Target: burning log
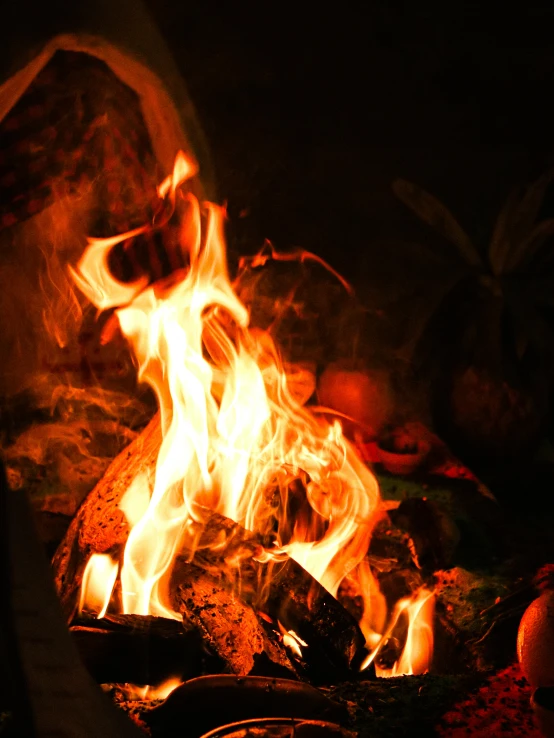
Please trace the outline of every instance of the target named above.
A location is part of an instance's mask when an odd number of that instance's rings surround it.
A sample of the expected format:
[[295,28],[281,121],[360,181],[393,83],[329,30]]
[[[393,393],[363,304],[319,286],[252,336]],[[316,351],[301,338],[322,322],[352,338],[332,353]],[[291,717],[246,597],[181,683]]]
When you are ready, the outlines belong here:
[[92,553],[119,552],[128,538],[129,528],[124,513],[118,506],[134,478],[141,472],[153,471],[161,440],[161,428],[157,414],[137,438],[113,460],[103,477],[85,499],[73,519],[53,559],[53,564],[56,588],[64,611],[69,621],[73,619],[86,563]]
[[[187,620],[198,627],[208,645],[224,662],[225,670],[238,675],[254,674],[269,675],[301,675],[317,683],[328,683],[348,673],[359,664],[364,654],[364,639],[353,617],[303,569],[295,562],[289,559],[272,577],[268,585],[268,594],[262,608],[268,619],[255,613],[257,593],[252,584],[258,577],[252,575],[252,569],[259,575],[260,564],[250,561],[241,569],[239,595],[232,593],[236,588],[226,582],[224,570],[211,574],[202,568],[202,563],[187,564],[179,561],[172,581],[173,605]],[[296,645],[288,658],[284,651],[278,632],[285,634],[289,631],[296,635]]]
[[[264,610],[279,628],[278,622],[287,630],[292,630],[309,645],[302,656],[309,664],[308,672],[324,680],[348,671],[360,661],[364,638],[354,618],[307,572],[292,559],[271,565],[271,571],[252,557],[262,550],[259,538],[223,516],[207,511],[193,567],[182,559],[175,566],[172,588],[179,611],[204,633],[210,646],[222,659],[227,669],[233,673],[248,674],[261,659],[273,669],[284,669],[290,674],[295,672],[289,660],[263,632],[258,618],[248,605],[259,606],[261,599],[265,600]],[[118,505],[136,475],[153,471],[159,448],[160,427],[157,415],[137,439],[113,461],[104,476],[83,502],[58,549],[53,561],[56,587],[69,622],[73,619],[86,563],[92,553],[111,553],[115,558],[119,556],[129,534],[129,527]],[[239,591],[226,576],[234,564],[240,586]],[[263,580],[268,582],[262,599],[260,595]],[[235,635],[232,630],[239,630],[249,623],[243,634]],[[248,650],[238,654],[238,641]],[[216,540],[223,541],[216,549],[209,546]],[[241,601],[232,598],[230,590],[238,593]]]
[[318,677],[316,681],[321,683],[328,679],[335,679],[358,667],[363,657],[365,640],[356,621],[344,607],[322,587],[294,560],[290,559],[272,577],[266,609],[287,628],[295,632],[306,642],[307,646],[303,654]]
[[86,615],[80,616],[70,627],[84,662],[92,675],[99,683],[115,683],[156,684],[174,677],[186,679],[209,673],[223,672],[242,676],[251,675],[278,676],[296,678],[297,674],[277,633],[263,627],[263,622],[249,606],[230,594],[216,580],[194,565],[182,561],[179,570],[179,584],[174,587],[175,609],[182,614],[182,621],[150,616],[108,614],[98,619]]
[[170,676],[186,679],[202,674],[206,654],[199,632],[193,627],[185,627],[178,621],[150,616],[128,615],[107,615],[99,619],[83,617],[70,626],[70,630],[83,661],[92,677],[99,683],[159,684]]
[[[241,560],[236,586],[242,600],[259,607],[286,630],[293,630],[308,646],[303,655],[310,664],[309,670],[323,678],[344,674],[357,666],[362,657],[364,639],[354,617],[301,566],[290,557],[282,562],[260,563],[254,557],[262,551],[259,538],[223,516],[209,511],[206,519],[199,546],[194,557],[195,564],[217,577],[229,569],[227,562]],[[215,549],[209,545],[221,536],[223,531],[225,535],[225,544]]]
[[221,586],[217,579],[193,564],[185,564],[179,567],[173,583],[173,599],[176,610],[183,614],[184,621],[193,624],[201,635],[207,647],[218,656],[221,662],[221,670],[240,676],[252,675],[296,677],[296,672],[276,634],[271,638],[271,631],[264,629],[262,622],[254,610]]

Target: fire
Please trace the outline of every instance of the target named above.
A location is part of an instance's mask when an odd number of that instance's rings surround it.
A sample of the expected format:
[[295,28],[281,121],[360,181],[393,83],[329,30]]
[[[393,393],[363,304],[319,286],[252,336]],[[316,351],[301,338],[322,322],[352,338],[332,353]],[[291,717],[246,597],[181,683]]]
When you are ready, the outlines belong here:
[[153,686],[149,685],[141,686],[127,684],[122,685],[121,689],[125,696],[125,700],[132,701],[147,700],[151,701],[158,700],[164,700],[176,689],[183,683],[181,679],[177,678],[169,678],[159,685]]
[[406,605],[406,610],[408,618],[408,632],[406,641],[401,657],[394,665],[390,674],[377,672],[377,676],[393,676],[426,673],[432,658],[434,637],[432,628],[434,609],[434,594],[422,588]]
[[298,658],[302,658],[302,648],[307,648],[308,644],[302,639],[298,635],[294,630],[286,630],[282,624],[278,622],[279,629],[282,639],[283,645],[292,650]]
[[98,618],[102,618],[107,610],[113,588],[117,579],[118,567],[108,554],[93,554],[88,561],[84,572],[79,605],[79,613],[86,609],[88,613],[93,614]]
[[[368,580],[372,577],[364,563],[373,527],[384,511],[376,480],[344,435],[338,421],[330,423],[304,405],[305,393],[298,390],[298,373],[288,372],[270,336],[249,326],[249,312],[236,295],[228,271],[223,230],[225,210],[211,202],[200,204],[192,194],[184,194],[180,186],[197,172],[195,164],[181,153],[177,157],[174,172],[159,186],[160,212],[152,225],[110,239],[92,240],[72,275],[82,291],[100,311],[115,307],[120,329],[134,350],[140,380],[149,384],[156,394],[161,415],[162,441],[153,478],[143,474],[133,481],[120,505],[132,529],[124,551],[120,575],[124,612],[180,619],[169,600],[168,583],[175,557],[184,546],[190,551],[207,510],[218,512],[249,530],[275,540],[261,555],[262,562],[291,556],[334,596],[346,575]],[[180,217],[183,256],[188,268],[162,283],[148,285],[146,278],[130,284],[117,281],[108,270],[108,257],[114,245],[165,225],[177,210]],[[379,603],[380,616],[366,617],[375,644],[384,626],[383,604],[375,581],[371,585],[373,603]],[[308,502],[307,509],[293,520],[286,512],[297,488]],[[412,641],[419,638],[415,624],[422,615],[423,605],[413,613]],[[83,606],[90,607],[88,580],[83,586]],[[108,602],[115,581],[111,573],[106,585]],[[287,633],[286,638],[300,648],[296,634]],[[414,668],[425,669],[421,659]]]
[[[385,632],[362,665],[362,670],[368,667],[371,662],[376,661],[376,675],[382,677],[390,677],[425,673],[428,669],[432,658],[433,648],[433,634],[434,594],[427,589],[421,588],[410,597],[401,599],[396,605],[392,613],[389,624]],[[378,661],[381,650],[385,647],[393,636],[403,617],[407,624],[407,635],[399,658],[395,659],[391,667],[379,665]]]

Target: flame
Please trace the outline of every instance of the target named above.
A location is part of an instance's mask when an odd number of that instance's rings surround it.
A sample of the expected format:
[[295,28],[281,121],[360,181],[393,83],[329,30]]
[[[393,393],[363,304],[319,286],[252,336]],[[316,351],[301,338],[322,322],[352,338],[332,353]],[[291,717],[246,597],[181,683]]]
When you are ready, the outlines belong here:
[[[179,153],[173,174],[159,186],[160,210],[152,228],[162,228],[178,208],[181,216],[181,247],[187,269],[162,283],[147,285],[143,279],[129,285],[117,281],[108,271],[108,253],[117,243],[145,232],[146,227],[104,241],[92,240],[72,275],[83,292],[99,310],[115,307],[120,329],[131,345],[138,365],[139,379],[149,384],[156,394],[161,416],[162,440],[154,476],[140,475],[133,481],[120,505],[131,527],[123,557],[121,580],[124,612],[181,619],[169,600],[168,582],[176,555],[184,546],[194,550],[195,532],[202,525],[206,510],[214,511],[276,542],[259,556],[260,562],[292,557],[334,596],[347,575],[371,579],[369,568],[363,566],[373,527],[384,511],[376,479],[344,436],[339,421],[330,422],[304,405],[310,388],[305,376],[285,367],[269,334],[250,327],[248,310],[235,293],[228,271],[223,230],[225,210],[211,202],[201,203],[192,195],[183,193],[179,186],[197,172],[195,164]],[[299,650],[302,643],[293,632],[285,635]],[[378,600],[378,586],[372,582],[373,600]],[[374,620],[372,628],[377,629],[383,624]]]
[[434,592],[422,588],[408,604],[406,608],[409,623],[406,641],[400,658],[395,664],[390,674],[381,673],[376,676],[395,676],[427,673],[432,660],[434,635],[433,628],[434,604]]
[[169,678],[161,684],[157,686],[149,686],[146,696],[148,700],[161,700],[165,699],[177,688],[183,683],[181,679],[177,678]]
[[172,677],[157,685],[146,685],[142,686],[129,684],[119,685],[119,688],[123,693],[127,701],[162,700],[166,699],[169,695],[183,683],[182,679],[176,677]]
[[363,600],[364,608],[359,624],[366,639],[366,645],[371,649],[379,648],[387,617],[387,605],[386,600],[379,588],[378,583],[371,570],[368,560],[364,559],[357,567],[356,576],[353,582],[355,588]]
[[93,554],[88,561],[83,576],[79,607],[79,614],[85,610],[101,619],[106,613],[117,576],[118,564],[112,560],[108,554]]
[[[376,665],[375,671],[377,676],[386,678],[398,676],[426,673],[429,669],[433,652],[433,635],[434,593],[422,587],[410,597],[404,598],[397,602],[391,616],[389,624],[385,632],[375,647],[362,664],[361,670],[366,669],[374,660]],[[406,619],[408,624],[406,638],[400,655],[389,668],[379,665],[377,658],[381,651],[394,633],[402,617]]]
[[300,658],[302,658],[302,647],[307,648],[308,644],[293,630],[286,630],[282,624],[278,621],[279,632],[280,632],[283,645],[291,650],[294,654]]

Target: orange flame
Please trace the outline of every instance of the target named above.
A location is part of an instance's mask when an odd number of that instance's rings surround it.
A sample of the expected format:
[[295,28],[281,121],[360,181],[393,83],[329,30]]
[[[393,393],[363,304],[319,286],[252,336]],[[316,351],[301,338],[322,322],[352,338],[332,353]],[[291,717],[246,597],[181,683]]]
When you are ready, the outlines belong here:
[[147,700],[152,701],[165,699],[177,688],[184,682],[180,679],[171,677],[158,685],[146,685],[142,686],[127,684],[119,686],[127,701],[142,701]]
[[411,599],[406,608],[409,623],[406,642],[399,660],[395,663],[391,673],[377,673],[377,676],[396,676],[427,673],[432,660],[434,635],[433,633],[434,593],[423,588]]
[[93,614],[98,618],[102,618],[106,613],[117,576],[118,566],[108,554],[93,554],[88,561],[83,576],[79,607],[79,614],[86,610],[89,614]]
[[[353,573],[365,557],[373,528],[383,509],[377,482],[345,437],[337,420],[331,424],[302,405],[306,398],[286,370],[270,335],[249,327],[249,313],[234,291],[228,272],[223,227],[225,211],[213,203],[202,203],[178,187],[196,173],[196,166],[180,152],[173,174],[160,185],[158,192],[164,202],[157,228],[167,222],[177,205],[184,214],[181,227],[181,245],[188,269],[170,282],[147,286],[144,280],[125,285],[112,277],[107,267],[108,254],[115,244],[146,231],[145,227],[105,241],[91,240],[73,275],[84,294],[101,310],[115,306],[121,330],[130,343],[138,363],[139,378],[155,390],[161,414],[162,440],[153,480],[142,474],[133,481],[120,505],[131,527],[120,571],[124,612],[181,619],[169,602],[167,583],[176,554],[186,542],[190,548],[205,509],[216,511],[251,531],[273,536],[276,545],[263,551],[262,562],[291,556],[334,596],[346,575]],[[293,519],[287,511],[297,486],[307,502],[307,510]],[[287,639],[299,647],[297,635],[288,633]],[[376,601],[379,591],[374,581],[372,590]],[[372,575],[362,566],[367,582]],[[374,619],[374,630],[383,625]],[[277,498],[267,493],[276,489]]]
[[[385,632],[361,666],[361,670],[366,669],[374,660],[376,663],[376,675],[380,677],[388,677],[426,673],[429,669],[433,652],[433,633],[434,593],[422,587],[410,597],[404,598],[397,602],[391,616],[389,624]],[[379,666],[377,660],[378,655],[393,634],[402,616],[407,619],[408,627],[405,643],[400,656],[390,668]]]

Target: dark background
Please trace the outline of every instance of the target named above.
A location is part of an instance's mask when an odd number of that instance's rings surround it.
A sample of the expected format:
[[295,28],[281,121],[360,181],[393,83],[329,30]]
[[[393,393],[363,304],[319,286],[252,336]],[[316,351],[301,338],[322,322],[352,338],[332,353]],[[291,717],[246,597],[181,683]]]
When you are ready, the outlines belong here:
[[[514,10],[467,3],[413,3],[395,7],[383,0],[366,4],[336,3],[328,9],[313,4],[247,3],[212,5],[158,0],[149,7],[174,54],[194,100],[212,152],[219,197],[229,200],[231,244],[242,251],[257,249],[266,237],[279,248],[301,246],[320,254],[367,292],[395,279],[399,259],[409,259],[411,250],[404,244],[415,237],[432,238],[393,197],[389,184],[398,175],[416,181],[444,200],[474,237],[485,240],[497,209],[514,184],[540,173],[552,162],[554,66],[554,6],[521,4]],[[246,208],[249,214],[239,222],[237,215]]]
[[[496,215],[512,188],[530,181],[553,165],[554,110],[554,4],[495,4],[459,2],[397,4],[379,0],[365,4],[335,3],[329,8],[310,4],[240,3],[223,7],[158,0],[150,8],[182,71],[210,146],[220,199],[228,200],[230,251],[236,255],[258,251],[266,237],[279,249],[301,247],[319,254],[353,283],[362,302],[380,318],[364,337],[376,357],[392,356],[427,310],[432,312],[438,285],[447,283],[453,247],[424,226],[392,195],[391,182],[401,176],[426,188],[448,206],[484,254]],[[554,214],[552,193],[547,195],[544,215]],[[552,416],[540,398],[533,413]],[[529,479],[528,456],[521,456],[522,476]],[[415,396],[409,388],[404,394],[407,406]]]

